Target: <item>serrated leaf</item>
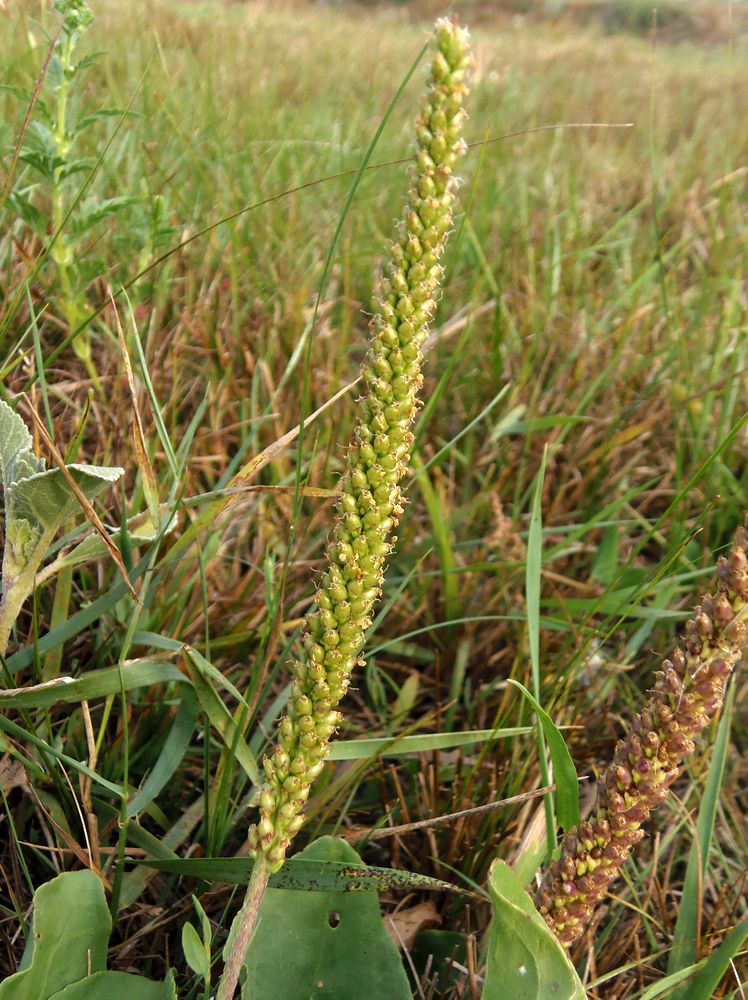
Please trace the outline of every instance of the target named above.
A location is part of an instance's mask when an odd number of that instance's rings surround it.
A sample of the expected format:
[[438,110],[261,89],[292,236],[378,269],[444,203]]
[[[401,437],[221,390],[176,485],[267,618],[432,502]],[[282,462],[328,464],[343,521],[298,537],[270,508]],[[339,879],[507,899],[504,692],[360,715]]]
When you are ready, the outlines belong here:
[[40,152],[34,150],[26,149],[19,154],[19,161],[23,162],[37,171],[43,178],[51,183],[54,179],[54,172],[59,163],[59,158],[51,158]]
[[75,67],[75,74],[97,64],[102,56],[106,55],[107,51],[97,51],[81,58],[77,63]]
[[31,144],[37,146],[38,150],[51,159],[55,157],[57,150],[55,139],[52,129],[48,125],[41,121],[35,120],[30,123],[27,134],[28,138],[35,141]]
[[491,867],[488,884],[492,905],[493,917],[489,930],[485,985],[482,1000],[586,1000],[586,994],[574,968],[560,944],[535,907],[516,874],[502,860],[496,860]]
[[[242,1000],[314,1000],[331,997],[341,1000],[358,1000],[365,995],[367,1000],[411,1000],[411,991],[396,948],[386,932],[375,893],[305,892],[268,888],[263,901],[256,931],[245,960],[246,978],[242,986]],[[350,846],[335,838],[323,837],[307,847],[300,856],[311,861],[326,861],[361,866],[360,858]]]
[[12,192],[7,199],[7,203],[16,216],[29,226],[33,232],[42,237],[46,234],[47,226],[47,220],[43,213],[38,209],[33,204],[27,196],[18,192]]
[[100,222],[112,216],[139,199],[135,196],[118,196],[98,201],[91,205],[83,206],[70,227],[70,232],[75,238],[79,238]]
[[94,159],[89,158],[64,162],[66,163],[60,165],[57,177],[58,182],[78,173],[89,172],[93,169],[95,163]]
[[25,105],[28,105],[32,97],[32,92],[26,89],[13,85],[2,83],[0,83],[0,92],[5,92],[13,95],[21,102]]

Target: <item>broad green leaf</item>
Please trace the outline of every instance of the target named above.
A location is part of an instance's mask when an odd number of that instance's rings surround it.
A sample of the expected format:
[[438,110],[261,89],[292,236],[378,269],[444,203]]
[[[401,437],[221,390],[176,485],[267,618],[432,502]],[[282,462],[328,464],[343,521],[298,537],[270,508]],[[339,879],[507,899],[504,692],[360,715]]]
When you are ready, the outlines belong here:
[[92,973],[103,971],[106,965],[106,954],[111,922],[101,881],[92,871],[84,870],[60,875],[40,887],[34,894],[32,953],[29,968],[5,979],[0,986],[0,1000],[46,1000],[61,990]]
[[137,976],[105,971],[111,920],[101,880],[88,869],[64,873],[41,886],[34,894],[33,915],[33,934],[23,962],[26,968],[0,983],[0,1000],[134,1000],[177,1000],[173,978],[169,975],[164,983],[154,983]]
[[[23,420],[12,409],[8,404],[0,399],[0,468],[2,472],[3,485],[6,489],[11,485],[13,478],[11,470],[13,462],[17,455],[32,452],[33,442],[30,434]],[[37,471],[38,466],[31,471]]]
[[173,977],[171,973],[165,982],[154,982],[137,975],[109,971],[97,973],[69,986],[52,996],[49,1000],[178,1000]]
[[[402,870],[367,866],[355,854],[356,862],[310,859],[303,852],[287,860],[282,869],[270,877],[270,887],[315,892],[382,892],[398,889],[414,891],[441,891],[471,896],[475,894],[455,885],[427,876]],[[207,881],[243,885],[249,882],[253,862],[245,858],[185,858],[155,857],[136,861],[136,865]],[[147,850],[149,845],[141,843]]]
[[492,903],[493,918],[489,929],[486,973],[483,1000],[586,1000],[585,992],[574,968],[560,944],[535,908],[516,875],[502,860],[496,860],[491,867],[488,886]]
[[532,706],[542,727],[551,757],[556,785],[556,800],[559,824],[563,830],[568,831],[580,823],[578,777],[571,757],[562,735],[553,721],[531,693],[518,681],[510,679],[509,683],[517,687]]
[[[245,960],[246,978],[242,986],[242,1000],[314,1000],[333,997],[340,1000],[411,1000],[411,991],[396,948],[387,934],[381,916],[376,893],[308,892],[269,888],[265,894],[256,931]],[[342,841],[325,836],[308,846],[301,855],[305,860],[333,862],[362,867],[361,860],[353,849]]]
[[[17,479],[11,486],[8,499],[9,512],[14,519],[26,518],[33,526],[38,525],[47,531],[56,531],[59,526],[80,508],[79,502],[59,467]],[[124,469],[72,464],[67,469],[85,497],[90,500],[109,485],[117,481],[124,473]]]

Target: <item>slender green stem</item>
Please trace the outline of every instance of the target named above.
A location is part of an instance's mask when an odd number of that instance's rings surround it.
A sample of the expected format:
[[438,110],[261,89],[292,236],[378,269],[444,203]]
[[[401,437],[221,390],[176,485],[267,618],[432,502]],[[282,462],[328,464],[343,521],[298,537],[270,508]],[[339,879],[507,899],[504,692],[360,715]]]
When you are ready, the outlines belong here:
[[230,945],[230,950],[222,978],[219,984],[217,1000],[233,1000],[242,966],[258,922],[259,913],[271,872],[265,854],[261,853],[256,858],[244,902],[236,922],[236,933]]

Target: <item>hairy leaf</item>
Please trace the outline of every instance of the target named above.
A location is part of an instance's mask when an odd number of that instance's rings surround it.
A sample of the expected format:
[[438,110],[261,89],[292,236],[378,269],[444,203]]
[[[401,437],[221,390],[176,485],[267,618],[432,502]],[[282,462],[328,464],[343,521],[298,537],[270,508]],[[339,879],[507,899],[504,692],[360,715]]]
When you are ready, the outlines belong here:
[[[65,521],[79,509],[79,502],[61,469],[56,468],[45,471],[43,460],[34,456],[31,437],[23,421],[7,404],[0,400],[0,462],[5,493],[5,522],[6,536],[3,568],[6,585],[24,571],[30,574],[39,566],[53,537]],[[67,467],[69,473],[85,497],[90,500],[123,475],[123,469],[74,464]]]

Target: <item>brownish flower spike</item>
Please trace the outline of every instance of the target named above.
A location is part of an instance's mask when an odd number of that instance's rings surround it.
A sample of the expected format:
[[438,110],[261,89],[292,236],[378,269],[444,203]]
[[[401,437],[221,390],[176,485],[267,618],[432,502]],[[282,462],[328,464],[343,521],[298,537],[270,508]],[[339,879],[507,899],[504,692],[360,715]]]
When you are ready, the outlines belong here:
[[634,846],[644,835],[642,825],[656,806],[664,800],[684,758],[693,751],[695,739],[721,707],[730,674],[741,657],[748,634],[747,606],[748,598],[748,534],[745,527],[738,531],[729,557],[718,562],[716,594],[705,597],[686,626],[683,647],[676,647],[670,660],[665,660],[645,707],[634,721],[627,737],[617,743],[612,763],[599,778],[594,816],[564,837],[560,858],[550,866],[536,895],[537,907],[562,944],[568,948],[579,938]]

